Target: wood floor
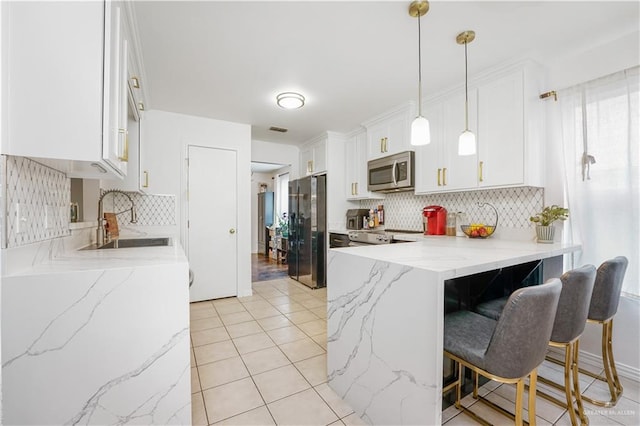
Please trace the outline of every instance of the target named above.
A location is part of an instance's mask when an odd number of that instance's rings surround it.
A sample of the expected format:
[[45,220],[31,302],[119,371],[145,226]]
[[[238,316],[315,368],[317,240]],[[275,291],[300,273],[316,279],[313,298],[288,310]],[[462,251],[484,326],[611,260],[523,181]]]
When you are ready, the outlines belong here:
[[262,254],[252,254],[252,282],[274,280],[274,279],[283,278],[288,276],[288,264],[279,264],[274,260]]

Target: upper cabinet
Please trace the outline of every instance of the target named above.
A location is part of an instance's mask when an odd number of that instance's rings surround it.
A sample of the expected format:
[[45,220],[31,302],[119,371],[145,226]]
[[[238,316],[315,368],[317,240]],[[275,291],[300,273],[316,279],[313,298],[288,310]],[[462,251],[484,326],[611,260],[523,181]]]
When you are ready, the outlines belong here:
[[368,151],[367,160],[379,158],[405,151],[410,149],[410,127],[414,108],[412,102],[379,116],[363,124],[367,128]]
[[327,137],[321,137],[307,143],[300,148],[299,166],[300,164],[300,176],[313,175],[323,173],[327,171]]
[[351,135],[345,141],[344,147],[346,196],[347,200],[356,200],[367,199],[384,198],[384,194],[368,191],[367,170],[367,132],[363,129]]
[[[431,144],[416,147],[416,180],[415,189],[416,193],[445,192],[477,187],[477,156],[458,156],[458,139],[465,127],[464,114],[464,92],[457,91],[444,99],[430,103],[423,108],[423,115],[429,120],[431,135]],[[469,90],[469,128],[477,134],[477,90]]]
[[107,1],[103,2],[11,2],[3,4],[3,21],[9,24],[2,27],[3,57],[7,72],[3,79],[3,93],[7,94],[7,112],[3,117],[4,137],[2,145],[2,154],[31,157],[67,173],[70,177],[105,178],[123,178],[128,172],[128,149],[127,127],[129,119],[128,68],[132,46],[126,32],[127,20],[126,3]]
[[541,89],[540,72],[535,64],[527,62],[496,71],[477,79],[469,87],[469,127],[477,136],[477,154],[470,156],[457,156],[458,137],[464,129],[464,92],[459,90],[444,94],[430,101],[424,110],[424,114],[431,122],[432,144],[416,149],[416,193],[426,193],[514,186],[544,186],[543,164],[545,123],[541,103],[538,98]]

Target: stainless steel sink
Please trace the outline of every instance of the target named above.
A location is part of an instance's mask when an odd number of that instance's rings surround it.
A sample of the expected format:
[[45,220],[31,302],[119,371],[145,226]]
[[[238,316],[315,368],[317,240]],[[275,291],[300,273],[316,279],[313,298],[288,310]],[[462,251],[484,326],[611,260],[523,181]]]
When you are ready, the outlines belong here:
[[111,249],[124,248],[141,247],[162,246],[166,246],[170,245],[170,238],[166,237],[157,237],[155,238],[147,238],[125,239],[119,239],[113,240],[97,248],[100,249]]

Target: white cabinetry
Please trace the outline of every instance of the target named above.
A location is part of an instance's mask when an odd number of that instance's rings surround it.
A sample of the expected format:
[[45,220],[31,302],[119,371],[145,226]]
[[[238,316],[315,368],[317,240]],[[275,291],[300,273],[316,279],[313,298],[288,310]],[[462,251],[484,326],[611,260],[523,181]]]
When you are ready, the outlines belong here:
[[368,150],[368,160],[379,158],[411,149],[410,148],[410,129],[414,104],[410,103],[406,105],[381,115],[363,124],[367,128]]
[[121,3],[108,2],[10,2],[2,5],[7,24],[2,27],[2,61],[6,65],[7,75],[3,77],[3,93],[6,93],[7,111],[3,124],[5,135],[2,145],[2,154],[31,157],[67,173],[70,177],[123,177],[127,172],[126,153],[127,88],[126,83],[127,41],[123,34],[123,7]]
[[127,114],[125,140],[125,149],[128,155],[127,162],[127,174],[122,181],[110,179],[101,182],[101,188],[116,189],[131,192],[145,192],[148,185],[148,172],[142,169],[142,147],[143,143],[141,122],[144,110],[144,93],[142,89],[142,67],[139,60],[136,32],[131,18],[123,20],[125,38],[128,42],[127,47],[126,74],[122,76],[126,84],[125,99],[128,103]]
[[464,128],[464,92],[459,90],[447,92],[431,100],[423,110],[431,125],[432,143],[416,149],[416,194],[513,186],[544,186],[544,145],[545,123],[541,104],[537,96],[541,90],[539,69],[534,63],[526,62],[490,72],[472,82],[469,91],[469,128],[477,135],[477,154],[470,156],[457,156],[458,137]]
[[306,143],[300,150],[300,176],[312,175],[327,172],[327,137],[321,137]]
[[367,132],[363,129],[351,134],[345,142],[345,151],[344,155],[345,161],[345,173],[346,195],[347,200],[376,199],[384,198],[384,194],[368,191],[367,170]]
[[[477,156],[458,156],[458,139],[465,127],[464,118],[464,93],[456,92],[441,100],[429,104],[423,110],[423,115],[430,121],[431,139],[431,144],[416,147],[416,180],[415,193],[445,192],[471,188],[477,186]],[[475,89],[469,91],[469,127],[475,134],[477,127],[477,98]]]

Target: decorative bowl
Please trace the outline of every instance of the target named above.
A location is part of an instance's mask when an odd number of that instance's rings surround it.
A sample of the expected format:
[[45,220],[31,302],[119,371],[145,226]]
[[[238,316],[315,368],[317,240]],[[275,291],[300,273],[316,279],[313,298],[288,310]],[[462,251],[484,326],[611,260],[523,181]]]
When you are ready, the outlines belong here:
[[461,225],[461,228],[464,234],[470,238],[486,238],[490,236],[494,233],[496,227],[491,225],[475,224],[471,224],[469,225]]
[[497,211],[494,206],[488,203],[483,203],[479,202],[478,205],[480,207],[489,206],[494,212],[495,216],[495,220],[493,225],[486,225],[483,223],[475,223],[463,225],[459,225],[464,234],[470,238],[487,238],[494,233],[498,223],[498,216]]

